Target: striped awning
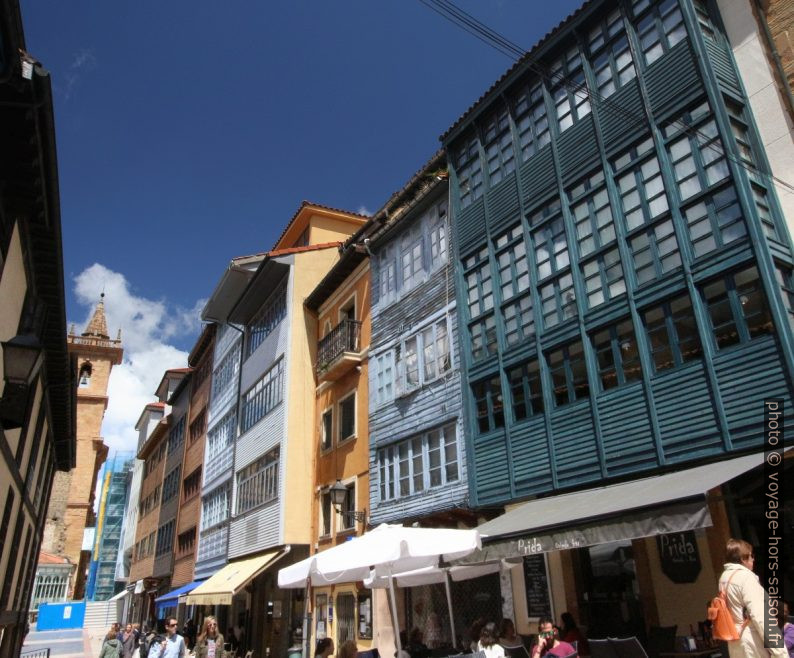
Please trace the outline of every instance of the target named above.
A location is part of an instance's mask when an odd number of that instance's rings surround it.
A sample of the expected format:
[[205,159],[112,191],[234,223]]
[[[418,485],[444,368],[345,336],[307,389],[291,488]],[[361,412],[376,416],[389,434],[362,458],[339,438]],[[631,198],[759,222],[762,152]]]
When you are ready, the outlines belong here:
[[250,581],[262,572],[281,555],[282,551],[272,551],[258,556],[232,562],[228,564],[184,597],[186,605],[231,605],[233,597]]

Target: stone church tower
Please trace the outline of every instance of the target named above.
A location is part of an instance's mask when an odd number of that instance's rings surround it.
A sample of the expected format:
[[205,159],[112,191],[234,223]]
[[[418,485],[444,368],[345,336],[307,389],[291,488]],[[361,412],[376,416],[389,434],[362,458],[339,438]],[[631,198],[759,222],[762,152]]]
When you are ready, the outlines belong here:
[[120,333],[114,341],[109,338],[105,315],[103,294],[83,334],[76,336],[72,327],[67,338],[68,352],[77,358],[78,378],[76,420],[77,430],[76,467],[67,473],[57,472],[53,485],[41,551],[66,558],[76,567],[72,573],[69,590],[71,599],[78,600],[83,598],[90,551],[82,551],[84,530],[95,525],[94,496],[98,473],[109,451],[100,434],[101,426],[108,402],[107,388],[112,367],[121,363],[123,352]]

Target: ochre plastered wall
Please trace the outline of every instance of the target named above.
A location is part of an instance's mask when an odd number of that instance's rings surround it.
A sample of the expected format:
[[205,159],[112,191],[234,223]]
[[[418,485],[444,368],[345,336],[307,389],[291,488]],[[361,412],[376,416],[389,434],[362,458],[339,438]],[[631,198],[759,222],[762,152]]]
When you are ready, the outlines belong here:
[[[336,524],[332,523],[332,536],[320,540],[320,488],[332,484],[338,479],[347,484],[356,479],[356,509],[369,513],[368,386],[368,351],[371,333],[369,260],[358,266],[321,307],[317,320],[317,331],[320,336],[324,335],[323,327],[329,324],[332,328],[338,326],[340,310],[349,306],[351,300],[355,300],[355,320],[361,321],[359,351],[362,356],[360,365],[353,367],[336,381],[323,383],[318,380],[314,425],[314,446],[316,469],[314,477],[313,536],[320,549],[326,548],[336,542],[335,533]],[[339,402],[355,391],[356,398],[356,438],[339,443]],[[331,449],[322,450],[322,415],[329,407],[333,408],[333,440]],[[363,529],[362,524],[356,522],[356,529]]]
[[286,439],[283,450],[286,454],[285,474],[283,530],[283,543],[296,543],[309,544],[311,539],[312,488],[307,481],[313,471],[313,452],[315,389],[313,362],[317,338],[313,319],[302,303],[338,259],[338,249],[331,248],[295,254],[291,295],[289,324],[291,328],[285,400],[288,406],[287,413]]
[[689,634],[689,626],[705,619],[706,603],[716,592],[718,575],[714,571],[705,530],[697,530],[696,536],[701,565],[699,576],[693,584],[674,584],[662,571],[655,537],[643,539],[647,552],[660,626],[668,626],[677,625],[680,636]]

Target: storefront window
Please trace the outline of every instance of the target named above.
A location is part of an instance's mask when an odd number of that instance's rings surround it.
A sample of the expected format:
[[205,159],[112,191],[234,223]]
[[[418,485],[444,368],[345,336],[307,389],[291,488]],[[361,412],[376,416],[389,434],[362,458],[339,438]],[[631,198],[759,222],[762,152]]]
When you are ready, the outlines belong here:
[[645,627],[634,558],[632,542],[628,540],[594,546],[576,551],[581,567],[582,581],[580,589],[582,598],[581,607],[582,618],[579,622],[586,626],[590,637],[628,637],[634,635],[642,638]]
[[358,594],[358,637],[361,639],[372,639],[372,596],[370,592]]
[[337,594],[336,601],[337,639],[337,647],[341,647],[344,642],[355,639],[355,597],[350,593]]
[[328,629],[327,625],[328,621],[327,617],[328,609],[328,600],[326,594],[318,594],[315,598],[315,610],[316,620],[315,635],[318,640],[327,637]]

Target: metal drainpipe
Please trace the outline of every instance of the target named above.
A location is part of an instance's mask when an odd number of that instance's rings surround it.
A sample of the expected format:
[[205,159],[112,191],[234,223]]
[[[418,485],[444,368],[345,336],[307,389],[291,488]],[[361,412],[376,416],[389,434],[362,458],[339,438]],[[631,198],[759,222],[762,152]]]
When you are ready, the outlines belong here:
[[[244,341],[244,330],[227,321],[225,323],[231,328],[239,332],[241,337],[237,386],[237,390],[235,404],[235,435],[233,445],[231,486],[230,497],[228,504],[230,505],[227,529],[227,554],[226,558],[228,563],[229,548],[228,546],[232,516],[231,501],[233,497],[235,484],[234,480],[235,474],[234,467],[236,456],[236,444],[239,437],[240,417],[240,407],[241,389]],[[231,606],[229,606],[229,612],[231,615]],[[216,607],[216,618],[217,616],[217,605]]]
[[[233,464],[232,468],[234,471],[234,461],[236,457],[236,444],[239,437],[240,421],[240,408],[242,372],[244,343],[244,329],[239,328],[235,325],[227,321],[228,326],[241,334],[241,338],[240,349],[236,398],[235,405],[236,420],[235,433],[235,438],[233,448]],[[228,555],[228,545],[227,547],[227,557]]]

